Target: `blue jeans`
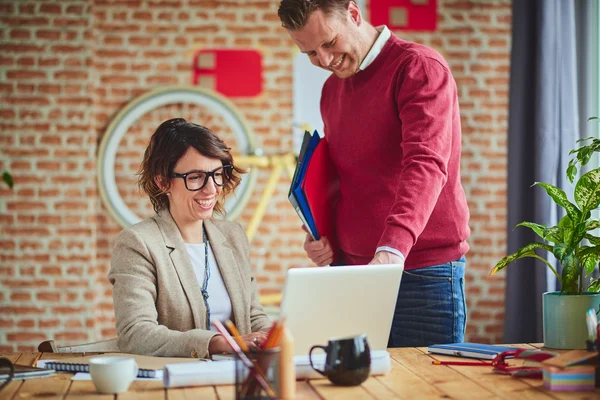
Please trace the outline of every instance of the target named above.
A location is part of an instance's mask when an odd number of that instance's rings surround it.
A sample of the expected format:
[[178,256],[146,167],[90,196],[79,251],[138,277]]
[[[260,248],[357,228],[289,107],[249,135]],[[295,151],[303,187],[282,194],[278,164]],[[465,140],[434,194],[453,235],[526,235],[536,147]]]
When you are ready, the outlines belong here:
[[466,258],[462,258],[456,261],[409,271],[403,272],[389,339],[388,347],[423,347],[434,344],[454,343],[463,342],[466,323],[466,306],[464,284]]

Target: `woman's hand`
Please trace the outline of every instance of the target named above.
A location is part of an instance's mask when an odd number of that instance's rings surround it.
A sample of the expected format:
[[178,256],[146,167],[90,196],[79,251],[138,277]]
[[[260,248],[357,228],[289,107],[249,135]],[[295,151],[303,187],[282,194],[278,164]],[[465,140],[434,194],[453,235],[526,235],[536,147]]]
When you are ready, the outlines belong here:
[[[215,354],[231,353],[234,352],[225,339],[222,335],[219,334],[212,337],[209,343],[209,354]],[[250,351],[256,351],[260,350],[260,346],[266,341],[267,335],[265,332],[256,332],[245,335],[240,336]]]

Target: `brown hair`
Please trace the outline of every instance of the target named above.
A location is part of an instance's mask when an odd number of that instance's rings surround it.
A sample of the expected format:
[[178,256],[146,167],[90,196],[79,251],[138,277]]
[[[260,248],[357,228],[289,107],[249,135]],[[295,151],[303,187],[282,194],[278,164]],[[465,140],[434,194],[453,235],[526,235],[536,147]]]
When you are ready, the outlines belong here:
[[233,165],[231,180],[223,186],[222,196],[216,204],[214,209],[217,214],[224,214],[224,198],[234,190],[241,181],[241,175],[247,171],[235,165],[229,147],[208,128],[189,122],[182,118],[175,118],[163,122],[153,134],[145,151],[144,157],[138,173],[138,184],[141,190],[148,195],[156,213],[169,206],[169,200],[165,191],[160,188],[156,182],[155,178],[162,182],[164,187],[169,187],[174,166],[191,146],[205,157],[220,159],[222,165]]
[[348,5],[352,0],[282,0],[278,10],[278,15],[282,23],[283,27],[289,30],[296,31],[302,29],[306,24],[311,14],[316,10],[320,10],[327,15],[331,15],[336,12],[341,14],[348,9]]

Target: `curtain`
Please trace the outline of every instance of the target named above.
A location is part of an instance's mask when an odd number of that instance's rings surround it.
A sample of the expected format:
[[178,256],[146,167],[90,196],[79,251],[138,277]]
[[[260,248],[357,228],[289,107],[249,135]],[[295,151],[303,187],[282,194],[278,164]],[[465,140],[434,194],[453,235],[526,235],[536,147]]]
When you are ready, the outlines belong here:
[[[575,145],[579,130],[576,58],[575,2],[567,0],[534,0],[526,1],[514,0],[512,7],[513,21],[509,99],[508,140],[508,211],[507,252],[512,253],[529,242],[537,241],[536,235],[527,228],[514,228],[520,221],[529,221],[553,226],[562,216],[561,211],[541,187],[530,187],[535,181],[542,181],[561,187],[567,185],[565,173],[569,157],[568,153]],[[548,289],[547,268],[541,261],[529,258],[512,263],[506,270],[506,289],[504,343],[542,342],[542,294]]]

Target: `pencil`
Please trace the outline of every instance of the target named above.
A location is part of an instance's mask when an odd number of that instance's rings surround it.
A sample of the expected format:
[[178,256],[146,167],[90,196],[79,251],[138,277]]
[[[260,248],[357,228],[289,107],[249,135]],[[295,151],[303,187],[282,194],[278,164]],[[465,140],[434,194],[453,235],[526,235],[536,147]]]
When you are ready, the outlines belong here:
[[229,320],[227,320],[226,322],[225,320],[225,325],[229,330],[240,347],[244,353],[248,353],[249,349],[244,341],[241,336],[239,332],[233,323]]
[[465,366],[492,366],[492,362],[475,362],[453,361],[441,361],[433,360],[432,363],[434,365],[444,365]]

